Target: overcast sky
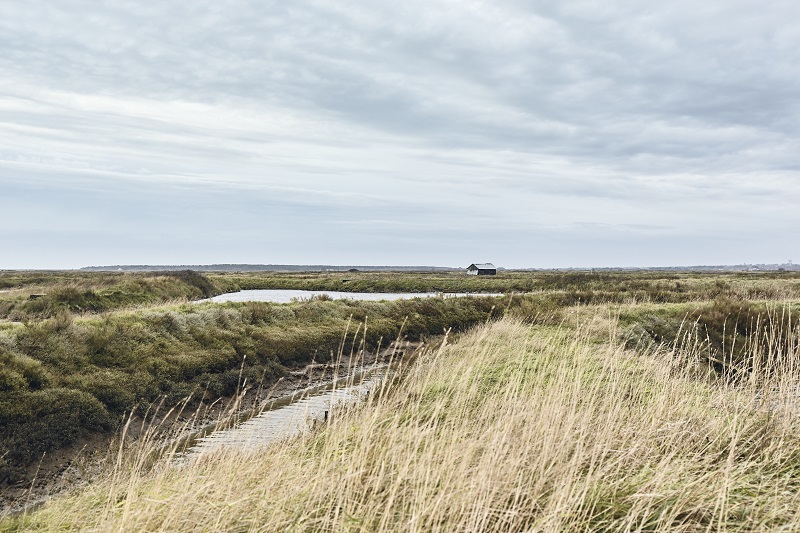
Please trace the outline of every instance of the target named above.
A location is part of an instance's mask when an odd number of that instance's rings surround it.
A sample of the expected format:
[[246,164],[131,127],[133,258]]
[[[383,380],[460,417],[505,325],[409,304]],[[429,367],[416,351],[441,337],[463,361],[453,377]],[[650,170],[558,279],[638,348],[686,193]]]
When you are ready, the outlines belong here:
[[249,0],[180,1],[2,0],[0,7],[0,268],[63,268],[89,265],[241,263],[463,265],[487,260],[506,267],[635,266],[784,262],[796,258],[800,223],[800,2],[772,0],[641,1]]

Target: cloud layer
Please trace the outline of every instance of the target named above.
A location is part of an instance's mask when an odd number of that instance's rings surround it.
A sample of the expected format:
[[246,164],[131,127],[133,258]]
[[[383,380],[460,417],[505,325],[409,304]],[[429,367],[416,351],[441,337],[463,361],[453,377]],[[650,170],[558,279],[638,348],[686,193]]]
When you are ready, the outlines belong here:
[[69,267],[91,264],[220,262],[426,264],[461,265],[487,260],[506,266],[579,266],[778,262],[790,259],[800,216],[800,5],[793,2],[677,1],[659,5],[624,0],[559,2],[410,0],[402,3],[342,1],[117,2],[7,0],[0,9],[0,268]]

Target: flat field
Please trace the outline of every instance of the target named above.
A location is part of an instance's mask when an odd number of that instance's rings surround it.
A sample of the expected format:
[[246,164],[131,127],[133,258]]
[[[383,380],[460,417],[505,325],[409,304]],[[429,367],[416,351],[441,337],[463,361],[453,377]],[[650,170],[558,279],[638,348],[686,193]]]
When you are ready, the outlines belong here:
[[[360,406],[340,413],[319,430],[257,453],[229,450],[180,470],[138,460],[151,452],[132,445],[94,483],[51,500],[37,511],[6,518],[0,525],[9,530],[387,531],[532,530],[756,530],[800,527],[800,440],[798,322],[800,315],[800,275],[789,273],[567,273],[509,272],[487,279],[453,274],[363,273],[98,274],[58,275],[26,283],[22,274],[5,274],[5,326],[0,331],[0,443],[3,447],[5,486],[30,484],[33,466],[41,454],[67,448],[93,435],[112,437],[126,413],[202,390],[207,399],[235,394],[243,378],[267,382],[349,345],[372,349],[399,335],[418,340],[450,330],[447,346],[408,360],[395,381]],[[305,301],[290,303],[187,304],[188,300],[234,288],[297,288],[313,290],[499,292],[507,296],[389,302]],[[90,293],[106,297],[104,309],[77,308],[64,298],[65,288],[91,299]],[[121,286],[137,286],[136,302],[108,295]],[[46,298],[48,307],[25,307]]]

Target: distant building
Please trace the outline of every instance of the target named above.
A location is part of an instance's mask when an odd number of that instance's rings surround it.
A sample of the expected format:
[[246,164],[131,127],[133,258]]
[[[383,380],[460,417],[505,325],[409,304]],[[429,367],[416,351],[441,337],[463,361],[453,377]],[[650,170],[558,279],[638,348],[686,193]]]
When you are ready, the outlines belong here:
[[489,263],[483,264],[471,264],[467,269],[467,274],[474,275],[497,275],[497,268],[493,264]]

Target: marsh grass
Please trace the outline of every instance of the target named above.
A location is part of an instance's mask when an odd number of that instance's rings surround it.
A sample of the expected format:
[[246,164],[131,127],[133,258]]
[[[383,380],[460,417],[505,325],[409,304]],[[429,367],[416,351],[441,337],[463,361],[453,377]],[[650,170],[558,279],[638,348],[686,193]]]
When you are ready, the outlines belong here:
[[[109,435],[135,404],[146,414],[162,400],[167,406],[201,389],[210,398],[237,396],[241,382],[275,381],[287,371],[342,351],[341,334],[350,320],[370,324],[359,350],[395,336],[400,325],[411,340],[485,323],[455,345],[418,359],[403,382],[374,395],[359,409],[339,413],[323,431],[258,453],[224,452],[177,472],[153,462],[156,434],[141,439],[139,449],[126,449],[103,482],[70,499],[56,501],[38,513],[2,523],[1,528],[120,530],[571,530],[719,530],[798,529],[798,382],[798,298],[800,286],[795,275],[595,274],[505,273],[490,280],[443,275],[329,274],[302,275],[208,275],[210,286],[201,279],[156,275],[86,277],[58,274],[40,279],[31,275],[0,296],[0,316],[44,303],[19,295],[53,287],[52,305],[25,311],[23,324],[0,324],[0,481],[51,452],[92,434]],[[435,299],[394,302],[300,301],[285,305],[254,303],[186,305],[185,301],[213,288],[248,285],[278,284],[318,290],[478,291],[533,290],[505,298]],[[112,294],[106,307],[88,311],[78,300],[88,294]]]
[[11,288],[5,293],[0,294],[0,318],[16,321],[27,321],[49,318],[63,312],[78,314],[92,314],[145,305],[157,305],[177,300],[184,302],[208,297],[237,288],[228,286],[224,282],[216,283],[198,272],[186,270],[171,272],[136,273],[28,272],[0,272],[0,283]]
[[50,503],[38,512],[2,524],[9,529],[124,531],[744,531],[800,528],[800,424],[798,420],[798,352],[780,354],[771,365],[751,364],[749,380],[699,379],[692,362],[702,357],[689,343],[676,350],[656,347],[645,354],[626,349],[613,312],[606,309],[580,317],[574,326],[539,326],[508,318],[480,326],[451,345],[419,358],[400,381],[373,394],[361,406],[335,413],[326,428],[257,452],[223,451],[179,469],[117,468],[112,476],[78,495]]
[[45,454],[71,445],[96,433],[110,434],[134,407],[139,414],[164,398],[169,406],[200,390],[212,399],[235,396],[242,376],[250,382],[274,383],[289,371],[313,362],[328,362],[338,350],[348,321],[366,322],[370,325],[362,341],[368,350],[374,350],[382,339],[393,339],[401,328],[410,341],[440,334],[447,328],[463,329],[487,319],[496,298],[471,298],[370,302],[330,301],[320,299],[284,305],[254,302],[244,303],[186,305],[111,312],[81,317],[63,310],[47,320],[30,322],[0,334],[0,483],[24,481],[30,467]]
[[800,323],[800,305],[790,301],[756,301],[738,300],[727,297],[705,302],[694,302],[690,304],[626,305],[616,307],[622,328],[626,332],[629,348],[639,344],[668,346],[680,352],[689,351],[719,374],[730,380],[737,376],[747,379],[753,368],[768,365],[783,364],[782,357],[797,352]]
[[207,273],[208,278],[216,284],[243,289],[299,289],[320,291],[385,292],[531,293],[555,306],[617,303],[632,302],[675,303],[712,300],[724,297],[741,300],[779,301],[785,299],[800,298],[800,272],[740,273],[664,272],[652,271],[622,272],[582,272],[502,271],[496,276],[468,276],[461,272],[418,272],[410,273],[388,272],[309,272],[299,273],[251,272]]

